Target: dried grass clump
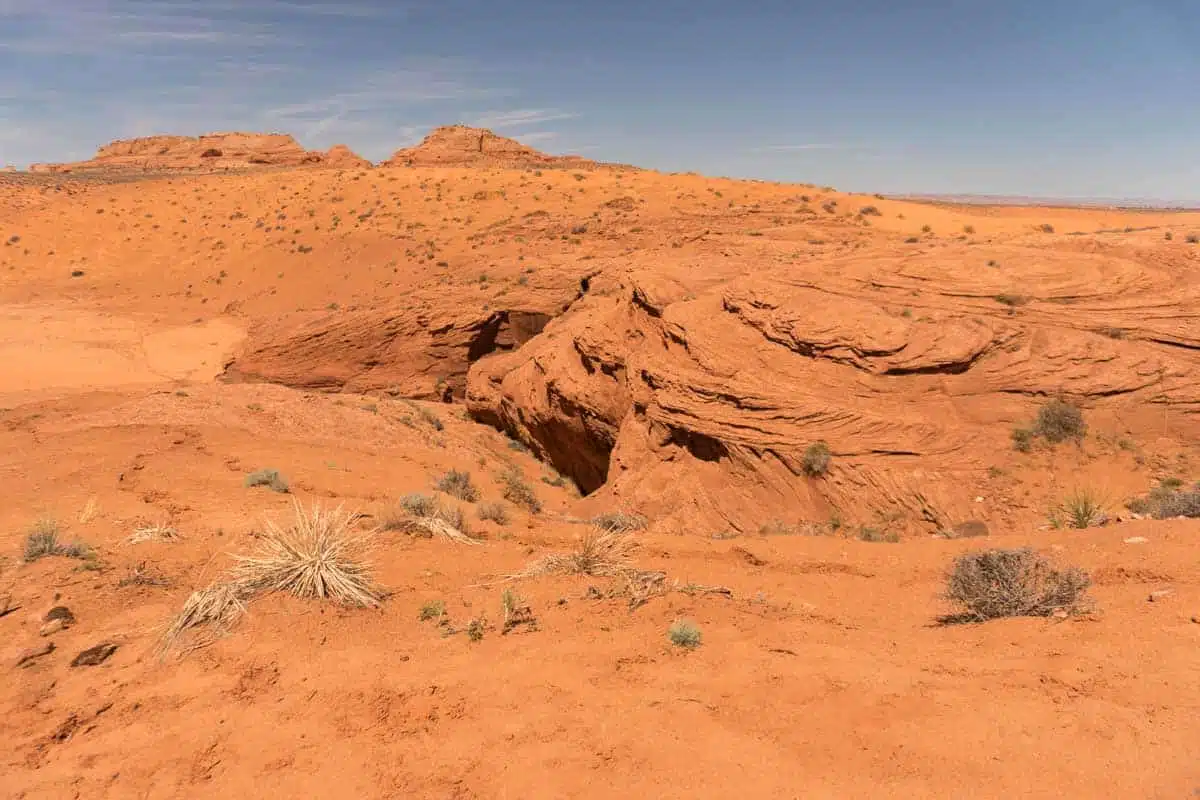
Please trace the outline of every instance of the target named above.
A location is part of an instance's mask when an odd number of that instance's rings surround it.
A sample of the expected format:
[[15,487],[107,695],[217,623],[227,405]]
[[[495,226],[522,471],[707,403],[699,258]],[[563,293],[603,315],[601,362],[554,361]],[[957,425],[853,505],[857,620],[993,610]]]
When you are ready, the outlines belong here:
[[702,635],[698,626],[689,620],[682,619],[674,621],[668,630],[668,638],[674,645],[688,649],[694,649],[702,643]]
[[325,510],[315,503],[308,512],[296,501],[294,524],[284,529],[268,519],[258,554],[251,556],[237,556],[238,565],[233,570],[234,581],[254,592],[284,591],[305,599],[329,599],[346,606],[373,607],[380,605],[381,593],[373,584],[370,566],[359,558],[366,547],[366,538],[352,530],[360,515],[344,511],[342,506]]
[[23,548],[23,560],[27,563],[49,556],[60,556],[78,559],[94,559],[94,553],[90,547],[83,542],[64,543],[58,538],[60,530],[58,524],[54,519],[47,517],[35,522],[28,532]]
[[148,541],[177,541],[180,537],[178,530],[172,526],[162,523],[158,523],[136,528],[127,540],[128,544],[136,544]]
[[599,529],[620,532],[629,532],[643,530],[648,526],[648,519],[643,515],[627,512],[610,512],[593,517],[589,523]]
[[590,527],[582,537],[577,548],[569,553],[552,554],[532,563],[512,577],[517,578],[551,574],[570,574],[596,576],[616,576],[632,568],[629,557],[634,544],[628,531]]
[[480,497],[480,491],[473,485],[470,472],[451,469],[444,474],[436,483],[437,490],[466,502],[476,502]]
[[1047,559],[1028,548],[1016,549],[993,549],[964,554],[957,559],[947,581],[946,598],[964,609],[964,614],[945,618],[945,622],[968,621],[983,621],[1007,617],[1030,616],[1049,616],[1057,612],[1075,613],[1079,611],[1090,581],[1086,573],[1075,567],[1059,569]]
[[439,537],[466,544],[479,544],[478,540],[471,538],[468,532],[468,524],[460,508],[442,503],[438,498],[419,494],[410,494],[401,498],[397,508],[384,514],[382,524],[383,530],[394,530],[414,535],[429,537]]
[[192,648],[204,646],[219,637],[225,635],[246,612],[245,604],[252,594],[245,586],[235,582],[216,581],[205,588],[192,592],[185,602],[183,608],[165,631],[158,644],[159,653],[164,654],[175,647],[185,634],[202,628],[209,629],[211,633],[194,644]]

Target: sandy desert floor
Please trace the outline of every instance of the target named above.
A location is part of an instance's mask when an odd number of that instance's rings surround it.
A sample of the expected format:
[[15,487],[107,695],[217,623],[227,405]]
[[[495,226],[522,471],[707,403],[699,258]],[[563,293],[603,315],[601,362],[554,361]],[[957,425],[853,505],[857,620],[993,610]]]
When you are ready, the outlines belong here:
[[[15,798],[466,797],[1065,797],[1184,798],[1200,791],[1200,520],[1133,519],[1122,504],[1165,479],[1199,479],[1194,363],[1199,347],[1200,214],[925,205],[804,187],[647,172],[389,167],[156,177],[135,181],[17,176],[0,178],[0,627],[1,795]],[[287,523],[294,499],[362,511],[365,530],[407,493],[427,492],[447,469],[469,470],[483,496],[465,506],[477,545],[384,531],[373,535],[370,562],[388,597],[378,609],[351,609],[272,593],[254,600],[238,625],[204,647],[155,650],[186,598],[255,547],[266,519]],[[770,329],[775,340],[808,337],[792,354],[840,417],[809,416],[834,449],[834,476],[782,494],[744,459],[789,434],[764,423],[743,393],[744,418],[660,387],[693,374],[667,367],[682,351],[733,387],[743,386],[721,359],[737,352],[766,386],[758,401],[804,393],[807,379],[737,336],[708,327],[723,309],[765,309],[780,292],[737,288],[768,270],[791,292],[823,290],[825,362],[799,317]],[[964,551],[1026,545],[1092,575],[1090,612],[943,626],[945,574]],[[579,414],[617,445],[593,459],[549,397],[592,398],[593,370],[569,372],[557,362],[605,334],[605,302],[643,327],[615,343],[662,335],[663,358],[641,353],[640,372],[657,375],[649,415],[692,414],[706,437],[644,443],[630,431],[647,395],[633,394],[629,416],[601,421],[609,397]],[[607,576],[551,575],[500,582],[534,560],[575,546],[594,514],[622,510],[646,515],[630,558],[659,584],[639,606]],[[979,508],[987,539],[939,537],[918,520],[897,523],[898,543],[756,523],[779,517],[824,524],[829,503],[856,523],[871,503],[909,497],[891,474],[927,487],[931,508]],[[959,369],[868,367],[883,349],[853,341],[859,323],[887,340],[914,314],[938,321],[946,309],[990,331],[987,354]],[[1009,432],[1061,384],[1085,405],[1089,429],[1083,443],[1014,451]],[[1045,511],[1068,486],[1098,488],[1110,521],[1084,530],[1049,528]],[[508,503],[508,524],[474,519],[482,502],[504,502],[502,472],[516,467],[543,503],[539,514]],[[22,558],[29,531],[52,520],[62,541],[86,543],[89,557]],[[521,595],[537,622],[502,633],[504,589]],[[291,494],[243,486],[247,473],[269,467],[285,473]],[[699,647],[675,647],[666,632],[680,618],[700,627]],[[497,396],[485,393],[488,364],[513,363]],[[130,543],[135,530],[169,525],[177,538]],[[102,664],[71,666],[84,649],[116,645]],[[948,352],[973,336],[966,327],[927,347]],[[74,623],[42,631],[54,606],[69,607]],[[1019,363],[988,361],[1015,353],[1026,336],[1033,356]],[[771,424],[801,430],[806,422],[771,410]],[[895,309],[885,324],[862,309],[866,301]],[[445,617],[422,621],[422,607],[441,601]]]

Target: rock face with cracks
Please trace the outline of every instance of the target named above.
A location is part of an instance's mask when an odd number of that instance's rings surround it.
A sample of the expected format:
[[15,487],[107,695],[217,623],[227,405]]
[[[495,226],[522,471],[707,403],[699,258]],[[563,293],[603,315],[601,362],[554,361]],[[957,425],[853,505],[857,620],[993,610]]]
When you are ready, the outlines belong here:
[[[1111,258],[1040,254],[1041,287],[1095,276],[1095,282],[1065,303],[1039,298],[1015,314],[977,277],[952,281],[918,258],[899,263],[876,257],[850,260],[821,275],[817,266],[762,270],[716,281],[677,271],[633,270],[613,277],[607,290],[580,302],[524,347],[473,364],[466,397],[472,414],[520,438],[587,492],[597,491],[661,519],[748,531],[774,518],[822,522],[841,519],[928,531],[944,530],[971,516],[978,476],[986,471],[989,448],[1008,448],[1009,428],[995,421],[999,412],[1035,398],[1062,394],[1090,408],[1152,402],[1169,403],[1190,419],[1200,407],[1200,393],[1186,376],[1199,365],[1194,348],[1163,344],[1177,336],[1153,293],[1165,289],[1169,276],[1142,273],[1138,281],[1121,280],[1130,265]],[[819,439],[833,450],[832,470],[824,477],[807,476],[801,463],[804,450]],[[1146,332],[1130,341],[1097,331],[1098,322],[1117,319]],[[1016,262],[1006,275],[985,275],[1002,286],[1017,282],[1029,266]],[[1151,310],[1135,324],[1139,302]]]

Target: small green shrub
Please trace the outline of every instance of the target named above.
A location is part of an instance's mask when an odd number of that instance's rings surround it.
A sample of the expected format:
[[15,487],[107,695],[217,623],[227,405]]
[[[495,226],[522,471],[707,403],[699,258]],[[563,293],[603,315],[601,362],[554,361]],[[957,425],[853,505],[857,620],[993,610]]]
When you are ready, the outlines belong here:
[[423,603],[419,613],[419,621],[428,621],[441,619],[446,614],[446,607],[444,601],[440,600],[436,600]]
[[857,537],[860,541],[876,543],[898,543],[900,540],[899,534],[889,531],[884,531],[877,528],[864,526],[859,529]]
[[668,638],[672,644],[688,649],[693,649],[699,646],[702,641],[701,631],[697,625],[689,620],[680,619],[672,623],[668,630]]
[[290,489],[287,480],[276,469],[264,468],[248,474],[244,480],[244,488],[250,488],[261,486],[267,486],[273,491],[280,493],[289,493]]
[[472,642],[477,642],[483,639],[485,629],[485,622],[480,618],[475,618],[469,622],[466,630],[468,638]]
[[81,541],[65,544],[59,540],[59,525],[54,519],[48,517],[37,520],[29,530],[24,544],[23,557],[24,562],[32,562],[47,556],[59,556],[84,560],[94,558],[94,551]]
[[1039,230],[1044,233],[1051,234],[1055,232],[1055,229],[1053,225],[1047,223],[1039,226]]
[[1050,524],[1055,528],[1085,529],[1102,524],[1107,520],[1102,499],[1090,489],[1076,489],[1050,510],[1049,517]]
[[832,457],[831,451],[824,441],[818,441],[809,445],[804,452],[802,459],[802,469],[809,477],[823,477],[828,472]]
[[436,489],[466,502],[476,502],[480,496],[479,490],[473,485],[470,472],[451,469],[444,474],[436,483]]

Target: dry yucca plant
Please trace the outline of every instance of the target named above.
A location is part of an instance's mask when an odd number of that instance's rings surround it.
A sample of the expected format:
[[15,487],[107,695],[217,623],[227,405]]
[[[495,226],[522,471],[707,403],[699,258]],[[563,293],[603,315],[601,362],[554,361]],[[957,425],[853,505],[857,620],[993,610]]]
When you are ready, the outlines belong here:
[[532,563],[512,577],[517,578],[549,574],[576,574],[594,576],[614,576],[631,569],[629,555],[634,543],[627,529],[589,527],[574,550],[568,553],[552,554]]
[[194,591],[187,599],[182,609],[165,631],[158,644],[159,653],[164,654],[175,646],[184,635],[191,631],[203,628],[210,630],[210,635],[195,646],[200,646],[227,632],[246,611],[245,603],[251,594],[247,587],[237,583],[216,581],[203,589]]
[[327,510],[315,503],[307,512],[299,502],[295,502],[295,521],[284,529],[269,519],[260,541],[259,553],[249,556],[239,556],[232,572],[234,580],[255,592],[285,591],[301,598],[329,599],[349,606],[372,607],[378,606],[383,593],[372,583],[370,566],[361,559],[367,545],[367,537],[353,530],[361,515],[344,511],[342,506]]
[[460,508],[445,504],[437,498],[419,494],[410,494],[402,498],[396,508],[388,511],[383,515],[382,526],[384,530],[397,530],[411,534],[444,538],[464,544],[480,544],[467,533],[467,522]]

